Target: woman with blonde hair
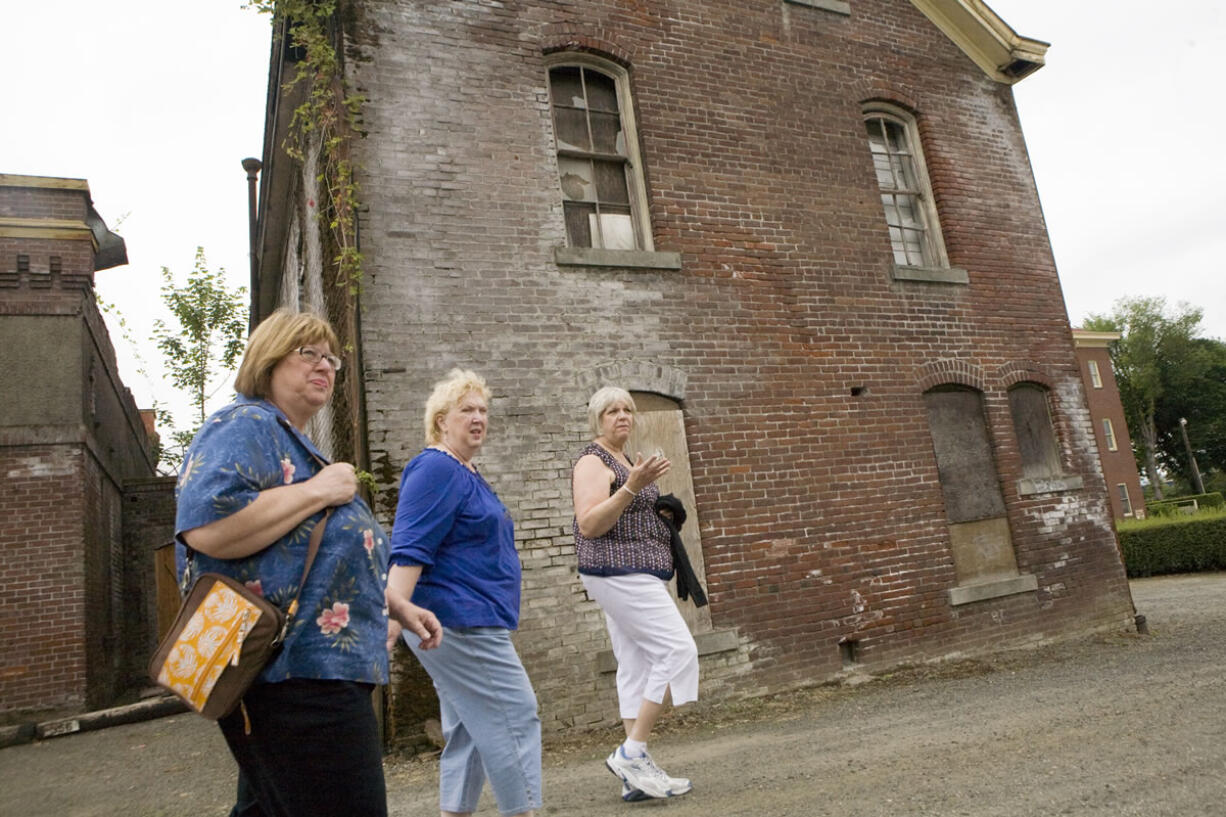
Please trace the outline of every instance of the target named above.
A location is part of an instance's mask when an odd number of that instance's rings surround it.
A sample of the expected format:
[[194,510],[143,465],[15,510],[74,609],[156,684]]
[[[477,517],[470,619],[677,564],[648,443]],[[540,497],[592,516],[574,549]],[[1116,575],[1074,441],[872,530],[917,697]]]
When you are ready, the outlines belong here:
[[404,469],[391,544],[388,603],[397,619],[412,619],[418,608],[435,613],[445,633],[440,648],[428,651],[410,641],[409,646],[432,678],[438,695],[445,746],[440,761],[440,812],[445,817],[472,813],[487,778],[502,815],[533,815],[542,804],[540,723],[535,694],[509,636],[518,626],[521,571],[510,514],[472,462],[486,440],[490,392],[483,379],[472,371],[454,369],[434,387],[423,414],[426,446]]
[[[304,432],[308,421],[330,400],[342,364],[334,331],[324,318],[280,309],[261,322],[251,336],[235,382],[238,398],[207,418],[186,454],[177,485],[176,538],[186,559],[186,582],[205,572],[219,572],[242,582],[284,609],[297,593],[309,541],[316,525],[325,524],[317,555],[299,596],[299,609],[278,653],[264,669],[236,711],[218,720],[239,769],[237,802],[232,815],[279,817],[346,817],[353,814],[387,815],[381,737],[370,694],[375,686],[388,683],[387,636],[390,627],[384,601],[388,539],[357,491],[355,468],[347,462],[328,463]],[[435,647],[442,628],[424,609],[402,621],[420,638],[419,649]]]
[[692,790],[689,779],[668,777],[647,752],[647,740],[663,708],[666,694],[670,693],[674,706],[697,700],[698,670],[697,647],[666,586],[674,571],[670,532],[654,508],[661,493],[654,483],[670,470],[670,463],[659,450],[646,459],[640,452],[632,462],[624,449],[634,428],[635,402],[627,390],[606,386],[591,396],[587,412],[594,439],[581,453],[573,469],[574,531],[579,574],[587,593],[603,609],[617,666],[617,690],[626,739],[606,760],[607,767],[623,781],[622,796],[626,801],[677,796]]

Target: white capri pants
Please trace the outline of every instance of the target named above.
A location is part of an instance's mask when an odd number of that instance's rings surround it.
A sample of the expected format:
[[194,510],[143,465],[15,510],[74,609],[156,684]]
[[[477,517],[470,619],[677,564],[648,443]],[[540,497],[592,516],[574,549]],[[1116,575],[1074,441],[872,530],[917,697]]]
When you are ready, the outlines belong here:
[[618,664],[617,677],[620,716],[624,719],[636,719],[643,698],[661,704],[670,686],[674,707],[697,700],[699,668],[697,648],[685,622],[668,591],[666,582],[649,574],[637,573],[613,576],[579,575],[589,595],[604,611],[613,651]]

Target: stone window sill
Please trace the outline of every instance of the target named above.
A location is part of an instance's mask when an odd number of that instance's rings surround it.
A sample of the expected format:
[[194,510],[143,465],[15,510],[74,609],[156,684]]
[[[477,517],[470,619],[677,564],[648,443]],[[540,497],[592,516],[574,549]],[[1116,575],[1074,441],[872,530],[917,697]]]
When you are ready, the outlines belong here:
[[1034,591],[1038,588],[1037,579],[1034,575],[1026,574],[1017,576],[987,580],[971,584],[962,585],[952,588],[948,591],[951,604],[957,606],[994,598]]
[[555,247],[554,252],[555,261],[558,265],[656,269],[681,269],[681,254],[676,252],[662,252],[639,250],[616,250],[575,247]]
[[895,265],[893,269],[893,279],[900,281],[911,281],[956,284],[964,285],[969,284],[969,276],[965,269],[953,267],[941,268],[922,267]]
[[[735,631],[731,629],[720,629],[699,633],[694,633],[694,638],[700,657],[707,655],[739,649],[739,639]],[[612,650],[603,650],[596,655],[597,670],[601,673],[615,672],[617,668],[617,663]]]
[[1072,475],[1062,475],[1043,478],[1026,478],[1018,481],[1017,486],[1019,495],[1025,496],[1043,493],[1055,493],[1079,490],[1083,487],[1084,482],[1082,476]]
[[850,15],[850,3],[843,0],[784,0],[786,4],[804,6],[824,10],[848,16]]

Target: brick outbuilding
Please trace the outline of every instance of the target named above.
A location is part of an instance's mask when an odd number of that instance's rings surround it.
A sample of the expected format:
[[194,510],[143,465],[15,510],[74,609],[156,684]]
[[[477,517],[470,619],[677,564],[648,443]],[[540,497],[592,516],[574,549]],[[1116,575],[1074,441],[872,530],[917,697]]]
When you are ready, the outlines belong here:
[[123,239],[109,230],[93,208],[86,180],[0,174],[0,341],[5,367],[4,399],[0,401],[0,557],[0,604],[8,619],[0,635],[0,719],[19,719],[25,712],[76,711],[108,705],[143,683],[143,668],[156,635],[153,547],[171,536],[173,525],[173,482],[155,476],[155,449],[131,395],[119,377],[114,352],[94,295],[94,273],[128,263]]

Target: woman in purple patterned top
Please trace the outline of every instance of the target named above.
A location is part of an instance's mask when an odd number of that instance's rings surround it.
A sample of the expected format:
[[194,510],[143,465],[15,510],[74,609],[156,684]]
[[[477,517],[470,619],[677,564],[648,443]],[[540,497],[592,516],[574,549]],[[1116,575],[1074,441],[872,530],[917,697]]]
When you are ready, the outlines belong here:
[[622,780],[622,798],[627,801],[678,796],[693,789],[689,779],[668,777],[647,754],[646,742],[670,692],[675,706],[697,699],[698,661],[696,645],[666,586],[673,573],[669,531],[653,508],[660,493],[654,482],[668,472],[670,463],[660,450],[646,459],[639,453],[632,463],[624,449],[634,427],[635,404],[630,394],[622,388],[604,387],[589,400],[588,415],[595,440],[582,451],[573,471],[574,531],[580,577],[589,596],[603,608],[614,654],[618,662],[617,681],[620,713],[628,737],[605,761],[609,769]]

